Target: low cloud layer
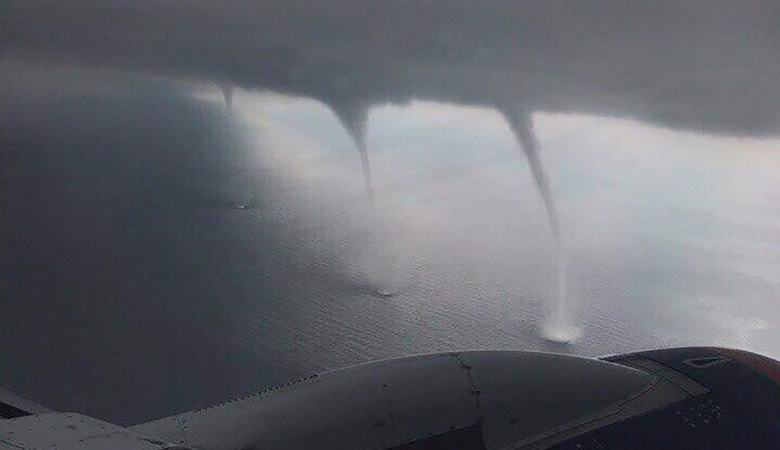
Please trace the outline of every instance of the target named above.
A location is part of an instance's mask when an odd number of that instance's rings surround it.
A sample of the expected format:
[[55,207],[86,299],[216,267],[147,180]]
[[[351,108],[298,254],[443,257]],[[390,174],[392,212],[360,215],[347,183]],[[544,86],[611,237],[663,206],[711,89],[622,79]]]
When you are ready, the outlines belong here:
[[448,102],[486,105],[515,103],[530,111],[572,111],[634,118],[671,127],[741,135],[776,134],[780,120],[780,64],[776,57],[780,44],[780,4],[771,0],[729,1],[632,1],[538,2],[454,0],[398,1],[237,1],[216,2],[197,0],[182,3],[157,0],[119,1],[76,0],[70,2],[48,1],[9,1],[3,5],[1,51],[5,58],[43,60],[167,73],[248,88],[298,94],[332,103],[368,106],[417,98]]

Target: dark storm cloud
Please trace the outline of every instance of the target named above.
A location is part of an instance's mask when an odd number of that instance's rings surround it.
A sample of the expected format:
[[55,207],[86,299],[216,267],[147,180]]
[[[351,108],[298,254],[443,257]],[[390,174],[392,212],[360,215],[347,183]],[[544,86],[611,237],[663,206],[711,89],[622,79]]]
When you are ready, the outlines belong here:
[[735,134],[775,134],[780,120],[780,65],[776,56],[780,47],[780,4],[772,0],[730,1],[725,0],[609,1],[523,1],[429,0],[253,1],[249,0],[169,2],[160,0],[112,1],[81,0],[69,1],[6,1],[1,21],[2,51],[7,57],[57,60],[68,63],[118,67],[169,73],[253,89],[266,89],[309,96],[330,103],[368,105],[419,98],[449,102],[488,105],[515,103],[530,111],[573,111],[635,118],[672,127]]

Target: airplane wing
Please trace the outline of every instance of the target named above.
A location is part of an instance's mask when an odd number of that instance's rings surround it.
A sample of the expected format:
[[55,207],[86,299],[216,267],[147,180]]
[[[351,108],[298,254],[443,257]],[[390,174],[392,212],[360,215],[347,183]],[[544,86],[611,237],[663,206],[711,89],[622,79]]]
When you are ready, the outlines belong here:
[[542,353],[495,351],[447,353],[384,361],[329,372],[241,400],[140,425],[132,429],[166,438],[192,447],[224,450],[309,448],[415,450],[438,449],[477,450],[539,449],[574,450],[644,449],[691,450],[742,449],[761,450],[780,449],[780,363],[751,353],[711,348],[684,348],[645,352],[594,359]]
[[69,450],[171,450],[180,448],[169,443],[135,433],[127,429],[89,417],[72,413],[49,413],[45,414],[21,416],[12,420],[0,420],[0,450],[33,450],[46,449]]
[[37,414],[52,412],[52,410],[31,401],[18,396],[7,390],[0,387],[0,420],[5,419],[12,419]]
[[546,353],[503,351],[478,351],[424,355],[359,365],[316,375],[242,399],[125,428],[75,413],[34,413],[17,401],[5,410],[12,418],[0,419],[0,450],[96,450],[109,448],[115,450],[282,450],[293,449],[376,450],[608,450],[612,449],[681,450],[777,450],[780,446],[780,362],[751,353],[713,348],[680,348],[618,355],[598,360]]

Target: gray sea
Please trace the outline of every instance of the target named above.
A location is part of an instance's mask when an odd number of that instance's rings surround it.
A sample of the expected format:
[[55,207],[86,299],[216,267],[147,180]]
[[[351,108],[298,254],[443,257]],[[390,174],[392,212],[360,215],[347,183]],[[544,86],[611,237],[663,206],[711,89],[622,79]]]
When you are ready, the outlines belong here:
[[[707,345],[738,347],[780,358],[780,141],[775,138],[725,135],[671,128],[626,117],[533,111],[534,130],[561,228],[561,258],[529,166],[503,116],[492,109],[421,100],[372,108],[364,139],[370,160],[374,202],[368,197],[356,144],[328,106],[311,99],[236,88],[229,109],[218,86],[64,68],[40,77],[35,69],[7,80],[0,102],[0,188],[0,386],[58,410],[77,411],[126,425],[226,400],[303,375],[376,359],[459,349],[515,349],[595,356],[668,346]],[[564,316],[581,336],[567,344],[550,341],[541,332],[565,281]]]

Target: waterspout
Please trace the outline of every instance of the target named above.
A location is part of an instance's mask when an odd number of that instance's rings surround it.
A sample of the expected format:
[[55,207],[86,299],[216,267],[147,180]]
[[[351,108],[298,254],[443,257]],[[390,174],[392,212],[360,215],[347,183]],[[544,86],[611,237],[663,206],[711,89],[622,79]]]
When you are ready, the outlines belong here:
[[563,241],[558,213],[545,171],[539,154],[540,150],[533,128],[531,113],[523,108],[505,108],[499,108],[507,121],[516,139],[528,162],[537,189],[543,201],[551,232],[555,241],[556,253],[557,283],[557,290],[555,298],[548,305],[548,315],[545,323],[542,327],[542,334],[546,339],[558,342],[570,342],[578,339],[581,333],[580,328],[574,323],[572,307],[567,295],[567,282],[565,248]]
[[369,205],[370,227],[373,231],[375,240],[373,244],[378,258],[378,276],[376,282],[375,294],[388,298],[396,293],[393,280],[395,264],[387,240],[386,232],[380,231],[386,228],[386,224],[382,222],[378,209],[374,190],[367,144],[367,130],[369,105],[362,102],[336,101],[328,104],[350,136],[359,153],[361,170],[363,177],[365,191]]

